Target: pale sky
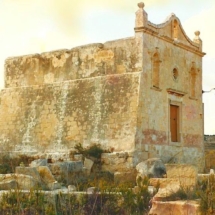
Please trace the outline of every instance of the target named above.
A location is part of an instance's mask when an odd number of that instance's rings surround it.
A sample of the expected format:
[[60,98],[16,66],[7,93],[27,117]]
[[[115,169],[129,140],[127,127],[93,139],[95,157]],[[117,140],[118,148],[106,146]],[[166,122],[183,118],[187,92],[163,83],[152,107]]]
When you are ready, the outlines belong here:
[[[138,8],[137,4],[141,0],[43,0],[0,0],[0,88],[4,88],[4,61],[7,57],[14,56],[37,53],[59,49],[70,49],[76,46],[97,42],[103,42],[116,39],[133,36],[134,34],[134,27],[135,13]],[[203,51],[207,53],[203,60],[203,89],[208,90],[215,87],[215,50],[214,46],[215,30],[215,0],[145,0],[145,9],[148,14],[149,20],[156,24],[162,23],[171,13],[175,13],[180,20],[185,31],[192,40],[194,36],[194,31],[199,30],[201,33],[200,37],[203,41]],[[203,94],[203,98],[205,109],[205,134],[215,134],[215,91],[207,94]]]

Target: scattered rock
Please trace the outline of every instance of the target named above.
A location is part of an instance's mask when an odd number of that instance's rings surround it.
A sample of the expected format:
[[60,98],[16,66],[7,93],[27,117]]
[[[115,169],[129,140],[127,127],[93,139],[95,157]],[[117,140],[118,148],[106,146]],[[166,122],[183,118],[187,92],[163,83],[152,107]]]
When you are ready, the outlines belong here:
[[74,192],[78,190],[77,189],[75,185],[69,185],[68,188],[69,193],[70,192]]
[[78,172],[82,171],[83,167],[83,162],[81,161],[66,161],[64,162],[58,162],[50,164],[49,165],[51,171],[53,175],[57,175],[63,173]]
[[200,215],[199,209],[199,205],[197,201],[169,201],[165,202],[153,201],[152,203],[152,207],[149,213],[149,215],[188,215]]
[[[41,166],[37,167],[37,169],[41,178],[41,182],[43,187],[46,189],[54,190],[56,186],[56,190],[57,189],[61,188],[61,186],[58,182],[58,185],[56,185],[56,180],[52,174],[50,170],[47,166]],[[53,184],[54,182],[54,186]]]
[[48,164],[47,159],[36,159],[38,160],[34,160],[28,165],[31,167],[45,166],[49,165]]
[[166,164],[167,178],[175,178],[180,180],[180,185],[183,187],[195,186],[197,182],[198,172],[196,167],[192,165],[184,164]]
[[138,176],[142,177],[143,178],[147,176],[147,177],[152,178],[163,178],[165,176],[166,172],[166,168],[161,159],[157,158],[152,158],[138,164],[136,167],[137,173],[138,171]]
[[132,155],[127,152],[115,152],[111,153],[102,153],[101,157],[102,165],[102,170],[107,171],[109,171],[113,173],[118,171],[119,172],[126,172],[128,169],[133,168],[133,155]]
[[97,192],[98,192],[98,188],[94,187],[91,187],[87,188],[87,194],[93,194]]
[[59,184],[56,180],[55,182],[49,183],[48,186],[50,190],[62,189],[60,188],[62,188],[60,184],[60,182]]
[[12,180],[8,179],[10,180],[4,180],[0,182],[0,190],[7,190],[16,189],[18,186],[17,182],[15,181],[17,180],[10,179]]
[[19,166],[15,168],[15,173],[17,174],[21,174],[31,176],[35,179],[34,180],[38,181],[39,184],[41,184],[41,178],[38,172],[36,167],[27,167]]
[[46,184],[55,182],[56,180],[52,174],[50,170],[47,166],[39,166],[38,165],[37,170],[41,178],[42,182]]
[[149,182],[150,182],[150,185],[157,187],[159,183],[159,189],[155,196],[154,195],[153,200],[158,201],[166,200],[166,199],[174,193],[175,193],[181,188],[180,184],[180,180],[175,178],[151,178]]
[[83,162],[81,161],[67,161],[63,162],[58,162],[49,164],[49,167],[52,174],[54,175],[55,179],[61,183],[69,184],[73,184],[75,182],[73,181],[78,182],[79,178],[80,178],[81,181],[81,178],[84,173],[83,172]]
[[8,178],[10,178],[14,180],[16,180],[16,181],[18,185],[18,189],[24,190],[37,189],[39,184],[37,180],[31,176],[30,175],[16,174],[8,174]]

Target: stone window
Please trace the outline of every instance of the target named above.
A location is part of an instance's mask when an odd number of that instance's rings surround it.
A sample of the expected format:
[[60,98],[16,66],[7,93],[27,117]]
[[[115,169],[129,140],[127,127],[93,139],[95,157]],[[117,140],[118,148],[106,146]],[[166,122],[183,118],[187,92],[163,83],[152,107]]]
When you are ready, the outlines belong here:
[[190,71],[190,94],[191,98],[195,98],[196,96],[196,78],[197,74],[195,64],[194,62],[193,64]]
[[174,68],[172,72],[173,80],[176,81],[177,81],[179,74],[177,68]]
[[177,39],[178,37],[178,21],[176,20],[174,20],[173,25],[173,39]]
[[152,87],[159,88],[160,76],[160,63],[159,54],[157,52],[153,55],[152,62]]

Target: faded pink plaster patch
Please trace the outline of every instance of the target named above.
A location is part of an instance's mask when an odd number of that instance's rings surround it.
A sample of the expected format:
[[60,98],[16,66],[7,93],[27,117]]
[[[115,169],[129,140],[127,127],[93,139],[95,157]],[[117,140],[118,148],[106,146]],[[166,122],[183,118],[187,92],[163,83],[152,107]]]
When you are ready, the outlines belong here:
[[200,135],[184,134],[183,137],[184,142],[184,146],[193,147],[201,147],[202,145],[202,143],[203,139],[201,135]]
[[149,144],[163,145],[167,144],[167,139],[166,132],[162,131],[160,131],[152,129],[145,129],[147,130],[143,130],[142,133],[143,135],[142,144],[151,143]]
[[197,114],[197,111],[194,105],[186,105],[185,108],[185,114],[187,119],[190,120],[195,119]]

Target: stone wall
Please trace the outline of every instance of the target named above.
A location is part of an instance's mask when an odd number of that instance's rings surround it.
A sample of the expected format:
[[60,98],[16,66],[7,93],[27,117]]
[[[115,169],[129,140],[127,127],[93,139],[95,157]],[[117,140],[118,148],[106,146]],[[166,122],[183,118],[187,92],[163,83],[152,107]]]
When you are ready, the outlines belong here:
[[[145,14],[145,23],[135,28],[137,38],[142,41],[143,65],[143,71],[140,86],[138,118],[138,127],[136,137],[136,147],[141,160],[154,157],[160,157],[164,162],[189,163],[196,165],[203,171],[204,165],[203,126],[202,89],[202,53],[195,50],[201,50],[201,45],[192,42],[186,37],[178,19],[174,14],[166,23],[157,27],[146,21],[147,17]],[[170,119],[170,105],[172,104],[179,107],[178,141],[171,141]],[[176,39],[172,32],[172,24],[176,20],[178,24],[177,37]],[[195,79],[195,84],[191,83],[193,75]],[[159,67],[158,72],[155,74],[156,70],[155,66]],[[177,76],[174,76],[174,70],[177,70]],[[187,45],[182,48],[181,44]]]
[[139,44],[137,44],[135,38],[127,38],[129,39],[124,39],[108,42],[104,44],[92,44],[74,48],[70,50],[61,50],[39,54],[8,58],[5,62],[5,88],[14,87],[19,87],[35,85],[50,84],[50,83],[89,78],[114,74],[119,74],[142,71],[141,56],[139,53]]
[[74,146],[75,144],[80,143],[85,147],[93,143],[99,143],[104,148],[108,149],[112,148],[116,151],[123,150],[132,150],[134,147],[134,134],[136,130],[138,94],[139,82],[139,73],[129,73],[125,74],[111,75],[92,78],[41,85],[37,85],[28,87],[10,88],[2,90],[0,96],[1,100],[0,105],[0,112],[5,114],[0,115],[0,133],[1,151],[21,151],[25,152],[32,151],[51,151],[53,152],[62,150],[66,151]]

